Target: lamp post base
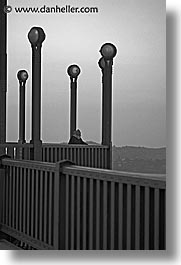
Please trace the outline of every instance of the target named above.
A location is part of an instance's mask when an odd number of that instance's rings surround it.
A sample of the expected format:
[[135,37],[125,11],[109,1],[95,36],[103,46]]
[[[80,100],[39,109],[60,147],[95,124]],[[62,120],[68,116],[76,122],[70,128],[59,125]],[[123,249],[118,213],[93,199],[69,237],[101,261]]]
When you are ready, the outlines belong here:
[[31,140],[30,143],[33,144],[33,148],[31,154],[31,160],[40,161],[42,161],[42,142],[43,141],[39,140],[34,141],[36,140]]

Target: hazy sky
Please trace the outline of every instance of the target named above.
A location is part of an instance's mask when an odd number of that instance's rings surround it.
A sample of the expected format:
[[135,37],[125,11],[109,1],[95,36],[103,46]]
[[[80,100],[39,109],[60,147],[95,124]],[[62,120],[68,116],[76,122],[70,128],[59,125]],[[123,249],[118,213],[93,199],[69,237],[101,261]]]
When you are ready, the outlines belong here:
[[56,5],[63,6],[67,4],[80,7],[85,6],[99,7],[99,13],[91,14],[18,14],[13,11],[8,15],[8,121],[8,141],[14,141],[18,140],[18,85],[16,74],[19,69],[26,69],[29,74],[26,91],[26,140],[31,138],[31,50],[27,35],[31,27],[36,26],[42,27],[46,34],[46,39],[43,44],[42,53],[43,60],[42,65],[42,139],[46,142],[60,142],[69,140],[69,79],[66,73],[66,69],[70,64],[75,63],[81,67],[81,74],[78,80],[78,122],[77,127],[81,129],[84,140],[93,140],[101,143],[101,71],[97,64],[100,57],[99,49],[104,42],[113,42],[118,49],[118,53],[114,60],[113,79],[113,145],[133,145],[157,147],[166,145],[166,65],[166,42],[165,37],[166,27],[165,23],[166,15],[164,0],[116,0],[112,1],[98,0],[71,0],[67,1],[61,0],[9,0],[8,4],[13,7],[32,6],[52,6]]

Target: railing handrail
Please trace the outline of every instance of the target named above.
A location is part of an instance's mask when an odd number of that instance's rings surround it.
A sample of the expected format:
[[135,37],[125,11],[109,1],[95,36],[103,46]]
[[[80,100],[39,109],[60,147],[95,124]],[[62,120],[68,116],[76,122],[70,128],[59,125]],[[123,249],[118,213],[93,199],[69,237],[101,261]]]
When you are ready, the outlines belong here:
[[47,171],[55,171],[56,164],[54,163],[42,162],[30,160],[18,160],[6,158],[4,159],[2,159],[2,165],[5,166],[10,166],[23,167],[33,169],[35,169]]
[[101,148],[108,149],[109,147],[110,146],[100,145],[102,144],[98,145],[90,145],[92,144],[85,145],[73,144],[59,143],[61,144],[57,143],[42,143],[42,147],[61,147],[76,148],[81,148],[79,147],[86,148]]
[[9,142],[5,143],[0,143],[0,147],[4,148],[9,147],[21,147],[25,148],[28,147],[26,148],[33,147],[33,144],[29,143],[23,143],[23,144],[15,142]]
[[[85,148],[104,148],[108,149],[109,147],[109,146],[98,144],[97,145],[95,144],[82,145],[80,144],[81,145],[76,144],[60,143],[42,143],[42,146],[45,147],[68,147],[73,148],[71,147],[78,148],[82,147]],[[18,147],[33,147],[33,144],[29,143],[25,143],[21,144],[17,142],[8,142],[4,143],[0,143],[0,147],[9,147],[13,146]]]
[[[77,176],[97,179],[116,182],[127,183],[133,184],[141,186],[147,186],[157,188],[161,188],[165,189],[166,187],[166,175],[160,174],[149,174],[141,173],[127,172],[111,170],[101,169],[86,167],[76,166],[73,165],[69,166],[64,166],[62,170],[62,173]],[[56,163],[51,163],[35,161],[25,160],[16,160],[5,158],[3,159],[2,160],[2,165],[7,166],[25,167],[26,168],[36,169],[48,171],[52,171],[51,172],[56,170]]]
[[80,176],[90,178],[98,179],[102,180],[118,182],[127,183],[133,184],[141,186],[145,186],[161,188],[165,189],[166,187],[166,175],[162,174],[149,174],[141,173],[127,172],[111,170],[93,168],[76,166],[67,166],[63,168],[63,173],[71,175],[72,174],[75,176]]

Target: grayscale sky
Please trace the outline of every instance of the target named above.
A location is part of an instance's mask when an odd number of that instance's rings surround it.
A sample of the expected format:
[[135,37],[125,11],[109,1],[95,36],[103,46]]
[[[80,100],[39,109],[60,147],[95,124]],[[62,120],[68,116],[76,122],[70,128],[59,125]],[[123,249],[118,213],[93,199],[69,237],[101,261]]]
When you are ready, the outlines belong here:
[[26,90],[26,140],[31,139],[31,48],[27,36],[31,27],[36,26],[42,27],[46,34],[46,39],[43,44],[42,53],[42,138],[44,142],[58,142],[69,141],[69,79],[66,73],[66,69],[70,64],[75,63],[81,67],[81,74],[78,80],[78,128],[82,130],[83,139],[101,142],[101,71],[97,64],[100,57],[99,49],[104,42],[113,42],[118,49],[118,53],[114,60],[113,79],[113,144],[118,146],[131,145],[157,147],[166,145],[166,38],[166,19],[165,0],[85,0],[9,0],[8,4],[14,7],[52,6],[56,5],[63,6],[67,4],[80,7],[85,6],[99,7],[99,14],[19,14],[12,11],[8,16],[8,125],[8,141],[14,141],[18,140],[18,85],[16,74],[19,69],[26,69],[29,74]]

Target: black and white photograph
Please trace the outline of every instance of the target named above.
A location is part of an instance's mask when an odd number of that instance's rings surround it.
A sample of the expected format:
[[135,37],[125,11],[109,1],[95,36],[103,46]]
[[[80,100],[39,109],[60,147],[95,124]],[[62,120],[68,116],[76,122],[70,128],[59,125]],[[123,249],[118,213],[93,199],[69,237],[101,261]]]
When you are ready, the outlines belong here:
[[166,0],[116,0],[112,1],[94,0],[25,0],[0,0],[0,250],[152,250],[163,251],[167,250],[166,223],[166,108]]

